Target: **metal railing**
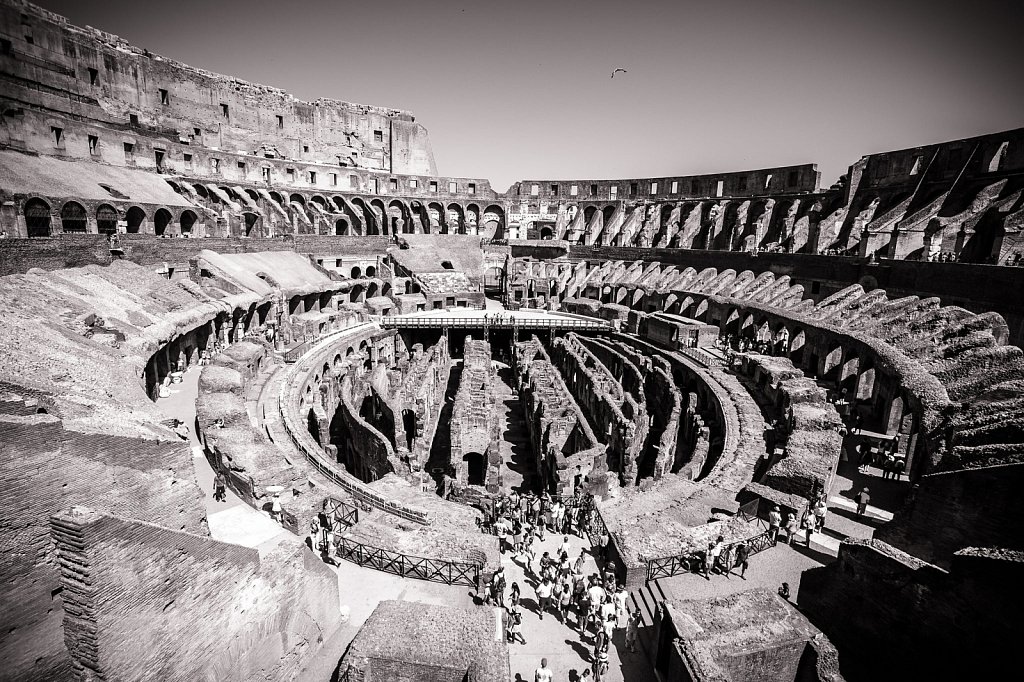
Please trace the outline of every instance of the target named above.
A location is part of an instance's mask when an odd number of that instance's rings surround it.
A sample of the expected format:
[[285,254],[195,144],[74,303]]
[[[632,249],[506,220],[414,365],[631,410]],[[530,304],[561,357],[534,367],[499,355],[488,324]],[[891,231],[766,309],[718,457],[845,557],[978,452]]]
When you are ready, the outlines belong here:
[[400,576],[453,585],[466,585],[476,588],[484,564],[473,562],[451,561],[406,555],[363,544],[344,537],[336,537],[335,541],[336,553],[339,558],[366,567]]
[[524,330],[537,329],[552,329],[611,330],[613,325],[603,320],[591,320],[568,319],[553,316],[547,319],[530,318],[524,319],[509,318],[483,320],[483,317],[429,317],[417,318],[385,317],[380,320],[381,327],[385,329],[408,328],[471,328],[475,329],[483,327],[490,328],[511,329],[516,328]]
[[357,506],[344,502],[333,497],[328,497],[324,499],[322,507],[324,514],[330,519],[338,524],[348,527],[356,524],[359,519],[359,510]]
[[[695,571],[705,562],[705,551],[701,550],[647,560],[647,581],[649,581]],[[733,550],[739,543],[745,543],[748,548],[748,557],[758,553],[776,544],[776,539],[772,537],[769,529],[757,535],[728,544],[723,550],[722,556],[733,556]]]

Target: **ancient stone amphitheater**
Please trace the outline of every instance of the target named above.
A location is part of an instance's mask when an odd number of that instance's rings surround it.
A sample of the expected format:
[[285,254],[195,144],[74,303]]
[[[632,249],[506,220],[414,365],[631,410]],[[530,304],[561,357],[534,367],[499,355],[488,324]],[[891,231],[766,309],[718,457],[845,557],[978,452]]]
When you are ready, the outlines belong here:
[[[579,616],[526,617],[527,645],[505,643],[509,612],[482,598],[497,569],[531,587],[536,581],[499,530],[511,496],[532,491],[573,520],[567,540],[592,572],[613,572],[637,618],[638,656],[615,631],[607,680],[786,680],[983,679],[1012,669],[1024,546],[1024,266],[1024,129],[864,156],[833,186],[821,190],[815,165],[681,177],[520,181],[497,193],[485,179],[438,176],[426,129],[408,112],[323,99],[304,103],[285,92],[180,64],[19,0],[1,0],[0,16],[0,477],[7,492],[0,513],[0,680],[524,680],[546,654],[560,681],[591,665],[568,629]],[[826,508],[826,526],[811,534],[798,521],[819,512]],[[538,546],[553,553],[563,535],[559,513],[557,526]],[[716,540],[723,552],[717,572],[707,556]]]

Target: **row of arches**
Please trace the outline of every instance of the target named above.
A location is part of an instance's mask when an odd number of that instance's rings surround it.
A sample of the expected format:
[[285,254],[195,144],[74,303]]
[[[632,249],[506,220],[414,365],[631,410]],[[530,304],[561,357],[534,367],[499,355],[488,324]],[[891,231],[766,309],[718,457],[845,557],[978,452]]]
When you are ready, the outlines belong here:
[[223,185],[210,185],[167,180],[174,190],[189,199],[206,203],[214,210],[241,211],[246,220],[246,233],[250,233],[262,215],[261,206],[273,201],[274,209],[311,229],[315,226],[327,225],[326,229],[318,227],[319,232],[331,231],[337,235],[387,235],[421,233],[460,234],[485,234],[489,236],[504,230],[505,212],[501,205],[472,202],[450,202],[391,199],[372,197],[314,194],[308,195],[300,192],[284,193],[277,190],[259,190]]
[[[28,237],[50,237],[53,233],[53,219],[59,219],[62,233],[88,233],[89,214],[85,207],[77,201],[66,201],[55,216],[51,204],[40,198],[31,198],[25,202],[23,209]],[[139,233],[141,227],[148,218],[146,211],[138,206],[132,206],[122,213],[114,205],[104,203],[97,206],[94,215],[98,234],[113,234],[117,232],[118,222],[124,218],[127,233]],[[174,215],[167,208],[158,208],[153,215],[154,232],[158,235],[163,235],[175,220]],[[190,234],[198,218],[193,210],[185,209],[179,212],[177,221],[181,234]]]

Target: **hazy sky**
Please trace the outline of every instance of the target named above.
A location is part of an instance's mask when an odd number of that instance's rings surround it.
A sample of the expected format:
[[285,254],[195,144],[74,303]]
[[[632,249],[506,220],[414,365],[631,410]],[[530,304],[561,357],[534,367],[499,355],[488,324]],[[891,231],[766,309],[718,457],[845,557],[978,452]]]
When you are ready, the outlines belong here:
[[[1022,0],[951,2],[932,0],[690,0],[459,1],[218,0],[42,0],[40,4],[69,18],[119,35],[136,45],[195,66],[286,89],[303,100],[326,97],[411,110],[428,129],[440,174],[488,178],[500,192],[517,179],[613,178],[709,173],[816,161],[826,187],[861,155],[1024,126]],[[615,67],[629,71],[609,78]]]

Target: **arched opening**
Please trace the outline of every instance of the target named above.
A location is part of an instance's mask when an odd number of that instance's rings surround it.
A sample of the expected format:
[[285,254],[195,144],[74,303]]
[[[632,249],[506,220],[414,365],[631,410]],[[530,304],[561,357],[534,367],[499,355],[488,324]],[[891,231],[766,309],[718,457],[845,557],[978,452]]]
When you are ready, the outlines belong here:
[[139,233],[142,224],[147,218],[146,213],[139,206],[131,206],[126,213],[126,227],[127,233]]
[[259,222],[260,218],[258,214],[250,212],[245,212],[243,215],[244,221],[245,237],[251,237]]
[[414,411],[406,409],[402,411],[402,421],[406,439],[406,446],[411,451],[413,447],[417,432],[416,417]]
[[195,213],[189,210],[186,210],[181,213],[179,220],[180,230],[181,234],[191,234],[193,226],[198,218]]
[[51,210],[49,205],[41,199],[31,199],[25,203],[24,209],[27,231],[29,237],[49,237],[51,233]]
[[377,272],[376,267],[371,265],[366,268],[365,276],[371,278],[376,276]]
[[481,486],[485,484],[486,474],[486,461],[483,454],[475,452],[469,452],[464,455],[463,460],[466,464],[467,478],[468,485],[477,485]]
[[172,214],[166,209],[161,208],[156,211],[154,218],[154,224],[155,234],[159,236],[164,235],[167,227],[172,222]]
[[352,279],[360,279],[362,276],[362,269],[358,266],[353,266],[350,273]]
[[839,377],[838,372],[842,357],[843,351],[842,346],[836,345],[830,349],[823,362],[821,377],[827,381],[838,382]]
[[347,220],[343,218],[339,218],[339,219],[335,221],[335,235],[348,235],[349,231],[349,224]]
[[499,205],[490,205],[485,208],[481,224],[480,235],[486,238],[497,239],[502,239],[506,238],[505,229],[506,227],[504,210]]
[[405,207],[399,200],[393,200],[388,204],[387,213],[391,234],[412,233],[412,228],[411,221],[408,219]]
[[805,337],[803,330],[799,330],[793,337],[789,349],[789,356],[794,365],[798,367],[802,365],[804,353]]
[[458,204],[452,203],[447,207],[447,220],[450,233],[466,234],[466,231],[463,208]]
[[87,216],[85,208],[79,203],[72,201],[67,201],[61,209],[61,220],[63,233],[85,233],[87,230]]
[[549,240],[553,239],[553,229],[549,226],[543,226],[540,232],[540,236],[541,240]]
[[103,204],[98,207],[96,212],[97,230],[98,233],[108,235],[115,234],[117,230],[117,223],[118,215],[116,210],[111,206],[107,204]]
[[365,289],[362,284],[357,284],[349,291],[350,297],[350,302],[362,302],[364,299],[364,295]]

